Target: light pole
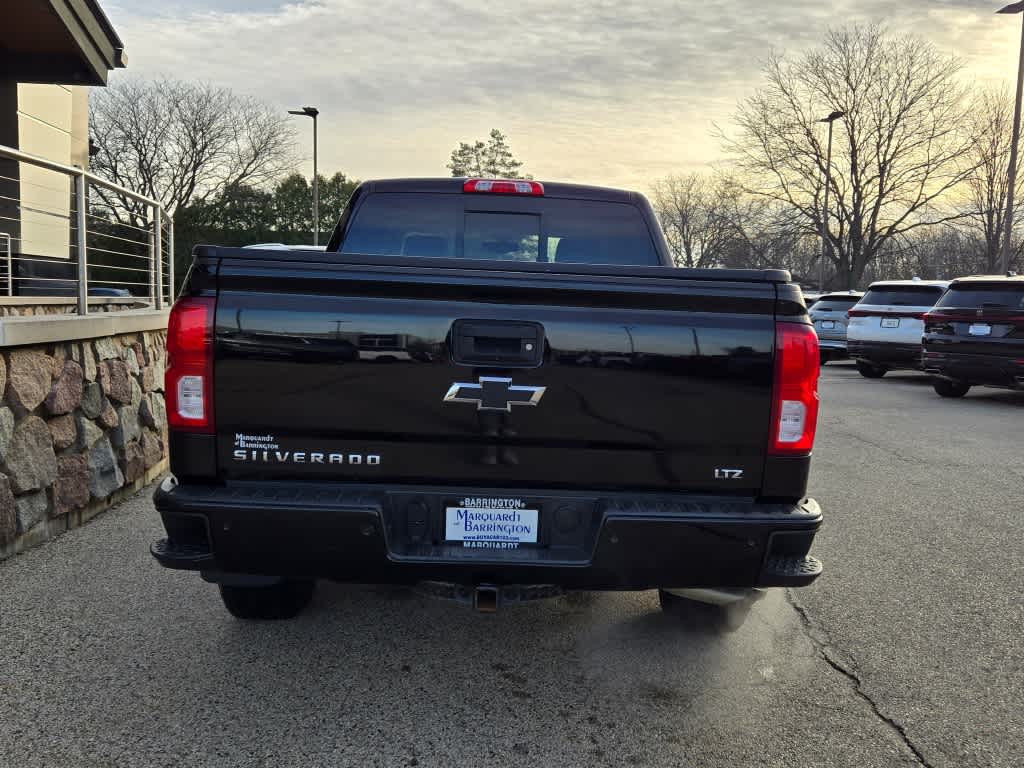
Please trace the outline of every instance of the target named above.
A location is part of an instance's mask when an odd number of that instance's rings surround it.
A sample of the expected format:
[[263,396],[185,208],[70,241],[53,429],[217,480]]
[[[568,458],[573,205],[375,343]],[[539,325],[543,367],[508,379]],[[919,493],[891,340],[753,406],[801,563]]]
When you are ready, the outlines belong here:
[[819,267],[819,290],[824,292],[824,284],[825,264],[829,251],[830,244],[828,230],[829,200],[831,177],[831,164],[833,133],[833,122],[845,116],[845,111],[835,110],[829,116],[818,121],[828,124],[828,133],[827,156],[825,170],[824,202],[821,229],[822,250]]
[[[1009,271],[1013,222],[1018,150],[1020,132],[1022,89],[1024,85],[1024,22],[1022,22],[1022,34],[1018,68],[1013,128],[1008,175],[1007,204],[1004,220],[1005,231],[1001,254],[1001,273]],[[1002,14],[1019,14],[1024,12],[1024,2],[1018,2],[1006,6],[996,12]]]
[[308,116],[312,118],[313,122],[313,182],[312,186],[313,204],[313,221],[314,225],[313,232],[313,245],[318,247],[319,241],[318,180],[317,157],[317,119],[319,112],[317,108],[308,106],[300,110],[289,110],[289,114],[303,116]]

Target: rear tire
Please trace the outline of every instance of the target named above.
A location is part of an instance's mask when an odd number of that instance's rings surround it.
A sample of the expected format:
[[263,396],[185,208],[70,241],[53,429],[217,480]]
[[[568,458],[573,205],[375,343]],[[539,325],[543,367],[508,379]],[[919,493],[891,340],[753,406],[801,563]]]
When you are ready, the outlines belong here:
[[967,394],[971,387],[969,383],[958,381],[953,381],[942,379],[936,379],[932,381],[934,390],[937,394],[945,398],[960,398]]
[[688,629],[710,629],[716,631],[732,632],[740,628],[750,613],[754,600],[748,598],[728,605],[720,605],[702,602],[678,596],[659,588],[658,593],[661,610],[665,615],[678,622]]
[[870,363],[860,360],[856,362],[857,371],[865,378],[874,379],[883,377],[887,371],[887,369],[883,367],[874,365]]
[[829,356],[824,353],[820,353],[820,366],[823,367],[826,365],[829,360]]
[[247,587],[219,585],[220,594],[225,607],[234,617],[247,620],[281,620],[294,618],[308,605],[314,592],[315,582],[311,580],[284,581],[268,586]]

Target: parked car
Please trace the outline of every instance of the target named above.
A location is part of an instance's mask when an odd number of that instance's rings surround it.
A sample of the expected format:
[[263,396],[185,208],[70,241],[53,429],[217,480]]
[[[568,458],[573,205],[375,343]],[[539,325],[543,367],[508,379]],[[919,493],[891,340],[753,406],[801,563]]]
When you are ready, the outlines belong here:
[[[823,516],[806,489],[817,415],[818,345],[798,290],[785,270],[675,269],[651,206],[637,193],[569,184],[448,178],[365,182],[355,190],[324,253],[199,246],[169,324],[166,383],[171,471],[153,497],[167,533],[151,550],[166,567],[195,570],[219,586],[227,610],[241,618],[287,618],[303,609],[320,577],[346,582],[414,584],[485,611],[570,590],[659,589],[662,608],[672,617],[704,616],[735,627],[763,587],[807,586],[823,569],[809,551]],[[320,361],[300,354],[302,339],[348,341],[360,354]],[[391,361],[385,366],[361,354],[369,336],[386,339]]]
[[809,315],[819,337],[820,362],[824,366],[829,360],[844,359],[848,357],[847,346],[847,324],[849,319],[847,313],[861,298],[865,294],[855,291],[824,293],[809,309]]
[[100,286],[88,286],[88,295],[96,297],[118,297],[131,298],[132,296],[129,290],[121,288],[106,287]]
[[317,250],[324,251],[326,246],[302,244],[290,244],[276,243],[260,243],[243,246],[246,248],[255,249],[278,250]]
[[812,307],[814,303],[818,301],[822,295],[819,291],[809,291],[801,290],[804,299],[805,305],[809,310]]
[[1005,276],[977,276],[955,280],[933,309],[924,318],[923,363],[924,371],[934,376],[933,385],[936,392],[943,397],[963,397],[974,384],[1024,390],[1024,276]]
[[921,340],[924,329],[923,317],[935,304],[949,285],[948,281],[915,279],[911,280],[880,281],[871,284],[867,292],[848,313],[847,346],[849,356],[856,360],[858,371],[867,378],[880,378],[890,369],[921,369]]
[[[39,280],[26,280],[19,284],[17,290],[17,295],[26,297],[30,296],[61,297],[78,297],[78,287],[75,282],[52,279]],[[102,297],[135,298],[128,289],[89,284],[88,289],[88,296],[98,298]],[[145,297],[139,297],[141,301]]]

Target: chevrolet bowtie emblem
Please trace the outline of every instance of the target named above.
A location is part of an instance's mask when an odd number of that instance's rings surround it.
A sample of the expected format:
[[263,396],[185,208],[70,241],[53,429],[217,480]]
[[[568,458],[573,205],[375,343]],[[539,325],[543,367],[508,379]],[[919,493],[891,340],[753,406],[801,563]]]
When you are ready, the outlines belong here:
[[456,382],[452,384],[444,398],[444,402],[469,403],[476,404],[478,410],[501,411],[510,412],[513,405],[536,406],[544,394],[546,387],[518,386],[512,385],[512,380],[508,378],[486,377],[480,376],[477,384]]

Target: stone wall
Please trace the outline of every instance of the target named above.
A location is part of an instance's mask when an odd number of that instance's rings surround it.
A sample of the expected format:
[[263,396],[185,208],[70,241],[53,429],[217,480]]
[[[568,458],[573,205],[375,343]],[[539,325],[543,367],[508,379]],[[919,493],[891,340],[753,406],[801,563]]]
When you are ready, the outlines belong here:
[[116,501],[132,494],[166,469],[166,415],[163,394],[165,331],[150,331],[57,344],[0,349],[0,560],[83,523]]

